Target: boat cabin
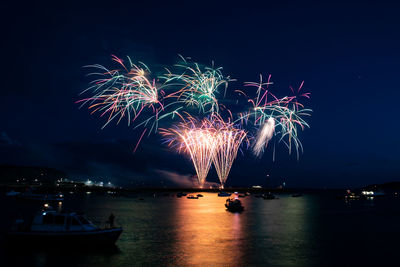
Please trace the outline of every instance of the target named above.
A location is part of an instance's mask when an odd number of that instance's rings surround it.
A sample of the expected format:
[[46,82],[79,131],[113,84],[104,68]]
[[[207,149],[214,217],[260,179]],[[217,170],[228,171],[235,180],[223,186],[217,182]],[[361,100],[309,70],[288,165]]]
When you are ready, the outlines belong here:
[[91,231],[99,229],[91,222],[82,215],[80,215],[74,212],[72,213],[60,213],[53,210],[43,210],[35,216],[31,226],[31,231],[59,232],[62,231]]

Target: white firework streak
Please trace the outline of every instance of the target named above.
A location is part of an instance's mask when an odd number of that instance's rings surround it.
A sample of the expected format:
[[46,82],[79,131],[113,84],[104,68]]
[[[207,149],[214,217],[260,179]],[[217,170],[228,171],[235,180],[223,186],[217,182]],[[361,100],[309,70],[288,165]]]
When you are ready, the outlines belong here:
[[253,146],[253,151],[254,155],[258,157],[261,156],[264,150],[267,146],[269,141],[272,137],[274,133],[275,129],[275,121],[271,116],[264,124],[262,128],[258,133],[256,139],[256,140]]

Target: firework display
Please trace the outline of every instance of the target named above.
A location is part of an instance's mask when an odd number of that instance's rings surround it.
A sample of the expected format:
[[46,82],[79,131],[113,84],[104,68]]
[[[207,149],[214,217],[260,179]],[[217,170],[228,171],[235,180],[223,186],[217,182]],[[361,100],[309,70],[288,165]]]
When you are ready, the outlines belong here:
[[213,126],[215,134],[214,141],[215,139],[215,150],[213,154],[213,162],[219,178],[222,189],[225,184],[232,166],[233,162],[237,156],[238,150],[242,142],[245,138],[247,134],[244,130],[235,127],[233,123],[226,123],[219,119]]
[[88,104],[93,113],[100,112],[100,116],[107,115],[107,122],[103,127],[116,118],[118,124],[123,117],[127,117],[128,125],[133,121],[135,121],[140,114],[145,108],[149,108],[153,113],[157,114],[163,107],[159,99],[159,88],[156,87],[155,80],[151,80],[147,77],[151,72],[145,64],[141,63],[141,66],[133,64],[128,56],[129,64],[128,68],[121,59],[113,55],[112,60],[117,62],[120,68],[118,69],[109,70],[101,65],[91,65],[86,67],[96,68],[97,72],[88,74],[97,77],[83,93],[93,90],[94,96],[80,100],[79,99],[78,103]]
[[181,122],[176,126],[168,129],[160,129],[160,133],[165,137],[170,147],[171,146],[176,146],[179,152],[183,150],[189,154],[195,168],[197,174],[199,185],[202,186],[210,169],[213,156],[215,149],[215,133],[206,120],[200,123],[190,116],[187,121]]
[[184,58],[182,56],[183,64],[176,64],[175,66],[181,72],[174,73],[167,69],[168,72],[165,76],[166,84],[170,84],[178,89],[167,97],[175,97],[179,103],[180,102],[184,105],[197,107],[199,111],[203,113],[214,112],[219,112],[219,103],[217,98],[217,94],[221,94],[220,90],[222,89],[226,91],[228,84],[231,80],[229,77],[225,77],[222,73],[222,67],[215,68],[213,65],[210,67],[201,67],[198,63],[190,62]]
[[[309,98],[310,93],[305,93],[299,94],[304,82],[301,83],[296,95],[286,96],[282,98],[278,98],[270,92],[268,87],[272,84],[269,77],[267,82],[263,83],[261,75],[259,83],[245,83],[246,86],[257,87],[257,97],[253,99],[248,97],[243,91],[236,91],[248,98],[248,102],[253,106],[246,112],[240,114],[239,119],[246,122],[251,121],[257,128],[257,133],[253,148],[253,152],[256,156],[260,156],[273,134],[278,135],[278,141],[284,143],[288,148],[290,155],[294,144],[298,157],[300,152],[304,151],[298,135],[299,129],[303,130],[309,126],[303,117],[311,116],[312,109],[305,109],[303,105],[300,101],[301,97]],[[294,95],[296,92],[291,88]]]
[[[257,158],[262,156],[270,141],[274,139],[274,143],[283,143],[288,149],[290,155],[294,149],[299,159],[299,153],[304,151],[298,135],[299,131],[310,127],[304,118],[311,115],[312,110],[305,108],[301,100],[310,97],[310,93],[303,93],[304,81],[296,90],[290,87],[291,95],[278,98],[269,88],[273,85],[270,74],[266,82],[260,74],[260,82],[245,82],[242,90],[234,90],[240,98],[247,99],[248,107],[242,106],[240,111],[220,103],[227,94],[228,84],[234,80],[223,74],[222,67],[204,66],[181,56],[182,62],[164,70],[164,74],[152,77],[150,69],[143,63],[134,64],[128,56],[127,62],[113,55],[112,59],[118,67],[110,70],[100,65],[89,65],[97,71],[89,75],[96,77],[82,94],[91,94],[91,96],[78,100],[81,105],[87,105],[92,114],[97,113],[107,118],[104,127],[114,120],[118,123],[124,118],[136,129],[140,127],[144,128],[135,147],[136,150],[145,133],[160,133],[168,145],[189,156],[196,171],[199,185],[203,185],[213,163],[222,187],[226,182],[233,163],[244,140]],[[224,119],[221,110],[226,110],[229,115]],[[255,96],[251,98],[252,88],[256,88]],[[164,127],[158,128],[162,121]],[[226,101],[231,104],[236,101]]]

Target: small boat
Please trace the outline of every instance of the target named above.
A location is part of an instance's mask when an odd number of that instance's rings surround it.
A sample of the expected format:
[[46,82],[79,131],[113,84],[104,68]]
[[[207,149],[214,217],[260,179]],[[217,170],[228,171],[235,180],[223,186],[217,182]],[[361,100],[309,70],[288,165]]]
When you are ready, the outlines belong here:
[[198,196],[190,195],[186,197],[188,198],[186,199],[198,199],[199,197]]
[[293,197],[301,197],[304,195],[301,193],[296,193],[291,196]]
[[228,211],[233,212],[241,212],[245,209],[244,208],[241,203],[239,199],[227,199],[225,205]]
[[17,220],[12,230],[6,236],[9,243],[18,247],[22,245],[43,246],[62,246],[71,247],[80,246],[93,247],[114,245],[122,232],[122,228],[118,228],[111,226],[108,228],[99,228],[91,222],[82,214],[74,212],[58,212],[54,210],[46,203],[44,208],[38,212],[31,223],[27,224],[22,220]]
[[274,195],[270,192],[268,192],[268,193],[263,195],[263,198],[266,199],[271,200],[272,199],[276,199],[276,196]]
[[231,195],[232,194],[222,191],[218,193],[218,197],[230,197]]
[[178,192],[176,196],[179,198],[183,196],[186,196],[188,194],[181,192],[179,192],[179,194]]
[[6,193],[6,196],[11,197],[15,197],[21,194],[21,192],[17,192],[13,190],[11,190],[11,191]]
[[203,197],[203,195],[201,194],[197,194],[197,197]]

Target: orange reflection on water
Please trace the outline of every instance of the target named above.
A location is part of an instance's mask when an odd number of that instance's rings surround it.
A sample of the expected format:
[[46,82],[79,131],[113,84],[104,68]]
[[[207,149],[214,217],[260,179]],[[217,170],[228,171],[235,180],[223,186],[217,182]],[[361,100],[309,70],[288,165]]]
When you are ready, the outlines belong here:
[[189,199],[183,198],[177,200],[176,212],[177,224],[177,234],[174,251],[177,262],[186,265],[192,265],[233,266],[238,263],[243,256],[243,247],[246,246],[245,242],[244,220],[246,219],[245,212],[241,214],[227,212],[224,205],[227,198],[217,197],[217,194],[209,193],[203,193],[204,197],[197,199]]

